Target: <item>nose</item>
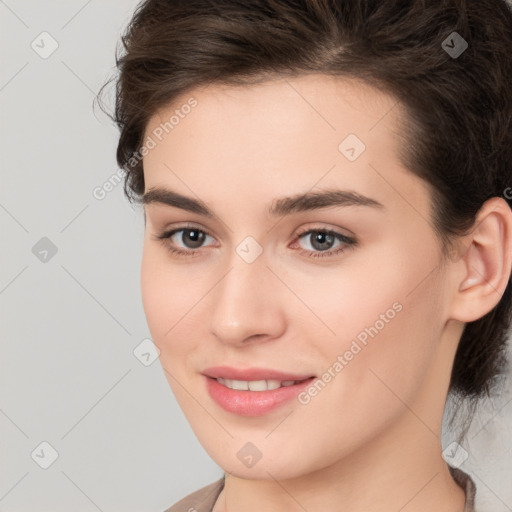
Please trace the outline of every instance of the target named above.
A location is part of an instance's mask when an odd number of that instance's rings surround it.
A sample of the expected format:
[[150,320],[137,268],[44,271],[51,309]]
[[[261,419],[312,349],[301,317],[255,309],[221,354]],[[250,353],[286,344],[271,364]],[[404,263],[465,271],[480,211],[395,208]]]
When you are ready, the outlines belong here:
[[230,261],[230,265],[219,282],[212,291],[211,303],[210,332],[223,343],[237,346],[241,346],[256,342],[266,342],[281,336],[286,327],[284,304],[286,300],[285,294],[286,290],[284,286],[268,267],[265,258],[261,256],[251,263],[245,261],[236,254]]

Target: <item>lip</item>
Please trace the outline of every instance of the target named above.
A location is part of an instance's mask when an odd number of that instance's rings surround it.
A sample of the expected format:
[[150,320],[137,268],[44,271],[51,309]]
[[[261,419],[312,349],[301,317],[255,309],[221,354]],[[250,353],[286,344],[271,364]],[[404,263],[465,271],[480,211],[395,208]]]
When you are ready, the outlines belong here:
[[202,372],[206,377],[231,379],[247,381],[262,380],[277,380],[282,381],[291,380],[295,381],[304,380],[315,376],[311,374],[296,374],[288,373],[276,370],[268,369],[257,367],[242,369],[225,366],[216,366],[208,368]]
[[[314,380],[316,376],[294,374],[273,370],[258,368],[252,368],[243,370],[227,367],[216,367],[207,369],[203,373],[207,390],[211,398],[222,408],[226,411],[241,416],[261,416],[274,410],[293,399]],[[284,386],[278,389],[262,391],[236,390],[227,387],[218,382],[215,378],[223,378],[239,380],[268,380],[273,379],[282,381],[287,380],[302,381],[290,386]]]

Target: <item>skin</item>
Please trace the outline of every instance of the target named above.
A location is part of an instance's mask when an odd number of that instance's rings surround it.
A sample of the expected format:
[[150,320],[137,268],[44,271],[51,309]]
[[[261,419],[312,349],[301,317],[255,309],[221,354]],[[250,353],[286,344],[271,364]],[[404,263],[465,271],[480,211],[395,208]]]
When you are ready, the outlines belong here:
[[[227,475],[225,486],[215,505],[215,512],[290,511],[340,511],[462,512],[465,493],[455,484],[441,455],[441,425],[454,355],[465,323],[481,317],[497,304],[511,273],[511,211],[503,200],[494,197],[483,206],[472,233],[459,241],[456,256],[445,260],[430,220],[431,196],[428,186],[399,163],[398,151],[403,141],[398,132],[404,112],[390,95],[351,80],[311,75],[241,87],[214,85],[194,89],[150,119],[147,135],[193,95],[199,104],[143,158],[146,191],[160,186],[203,201],[217,216],[210,218],[156,202],[145,204],[145,233],[141,278],[144,311],[167,378],[179,404],[202,446]],[[294,400],[261,417],[245,417],[224,411],[209,396],[201,372],[210,366],[262,367],[321,376],[350,346],[355,337],[398,302],[403,308],[306,406]],[[266,214],[274,198],[330,188],[354,191],[382,203],[383,209],[354,205],[295,213],[276,220]],[[299,240],[296,233],[308,229],[330,229],[356,238],[358,243],[331,257],[313,258],[306,254],[321,253],[310,234]],[[182,227],[186,223],[209,234],[194,256],[170,254],[168,246],[192,251],[191,241],[182,231],[166,242],[155,238],[168,229]],[[350,132],[363,141],[367,149],[352,163],[337,148]],[[253,236],[264,252],[249,264],[235,250],[247,236]],[[247,442],[254,443],[263,457],[249,469],[236,456]],[[325,249],[332,252],[345,244],[337,240]]]

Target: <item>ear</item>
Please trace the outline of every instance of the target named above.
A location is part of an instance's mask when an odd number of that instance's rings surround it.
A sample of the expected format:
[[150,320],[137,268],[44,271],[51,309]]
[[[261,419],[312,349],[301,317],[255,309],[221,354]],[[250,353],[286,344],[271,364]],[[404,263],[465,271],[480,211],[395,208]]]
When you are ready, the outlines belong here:
[[499,302],[510,279],[512,267],[512,211],[505,200],[499,197],[493,197],[484,203],[479,211],[471,232],[463,238],[462,243],[466,249],[459,260],[455,263],[454,272],[455,297],[451,305],[451,318],[464,322],[474,321],[482,317],[494,308]]

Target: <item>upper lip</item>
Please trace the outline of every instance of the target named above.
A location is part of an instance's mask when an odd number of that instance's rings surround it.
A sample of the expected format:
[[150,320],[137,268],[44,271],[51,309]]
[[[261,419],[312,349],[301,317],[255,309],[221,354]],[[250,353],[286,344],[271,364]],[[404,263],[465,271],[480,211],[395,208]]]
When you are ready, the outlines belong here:
[[295,381],[301,381],[312,377],[315,375],[307,374],[293,374],[277,370],[255,367],[243,369],[224,366],[216,366],[205,369],[202,373],[206,376],[214,378],[220,378],[247,381],[264,380]]

